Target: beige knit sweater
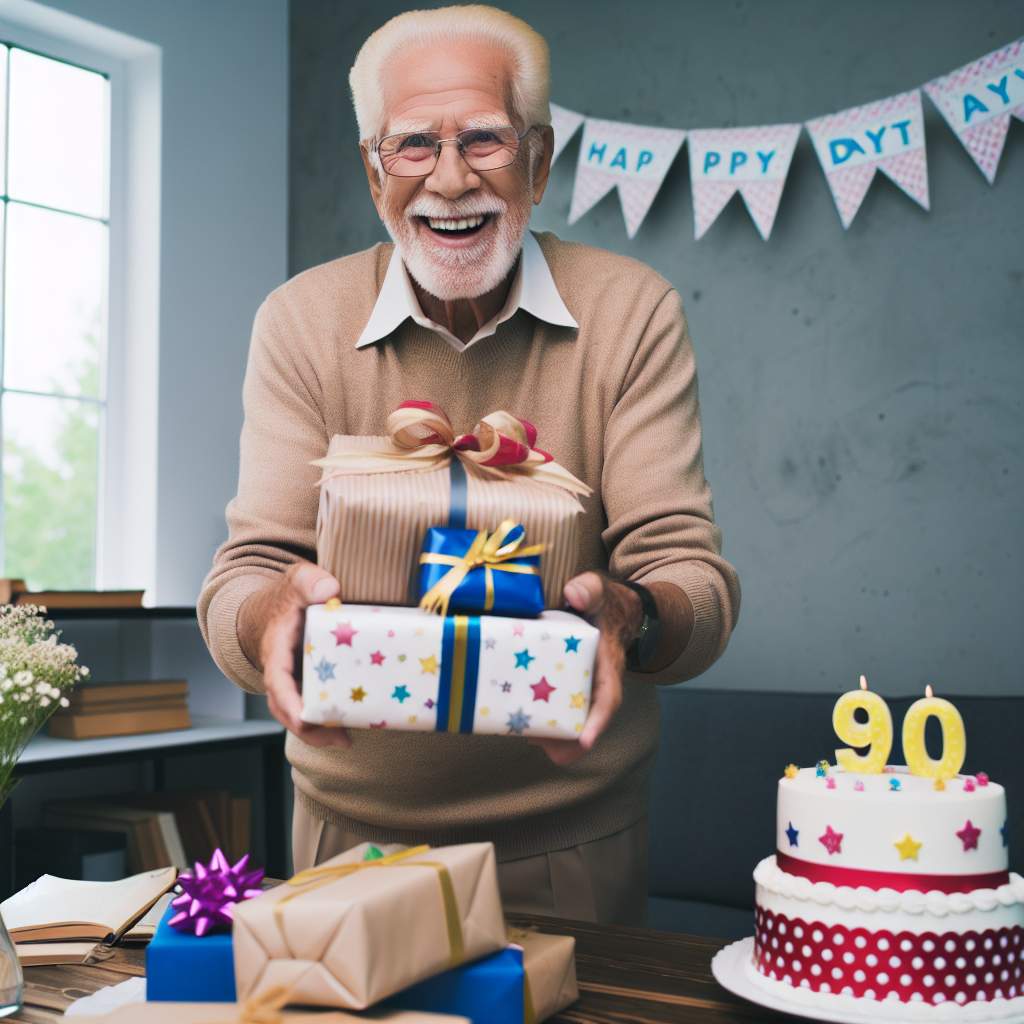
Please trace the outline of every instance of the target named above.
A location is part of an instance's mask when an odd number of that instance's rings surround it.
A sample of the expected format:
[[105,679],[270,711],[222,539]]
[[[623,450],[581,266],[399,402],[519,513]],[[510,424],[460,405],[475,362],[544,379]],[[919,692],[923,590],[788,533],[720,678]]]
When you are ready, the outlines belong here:
[[504,408],[537,424],[538,444],[595,490],[584,503],[579,571],[596,567],[635,581],[670,580],[687,592],[696,613],[693,635],[677,662],[656,674],[626,674],[623,707],[593,750],[571,767],[556,767],[539,748],[513,737],[354,730],[352,749],[312,747],[288,733],[286,747],[298,798],[318,817],[340,824],[372,841],[432,842],[493,840],[503,860],[571,846],[623,829],[645,813],[648,777],[659,735],[655,684],[686,680],[704,671],[725,649],[741,603],[737,572],[720,554],[720,529],[714,524],[711,493],[704,476],[695,361],[679,294],[666,279],[638,260],[540,232],[536,234],[558,290],[580,329],[549,325],[520,309],[493,334],[461,352],[409,318],[388,338],[357,351],[354,346],[375,302],[394,246],[383,243],[304,271],[273,291],[256,311],[244,387],[238,492],[225,509],[229,536],[218,549],[198,599],[198,622],[215,662],[230,679],[249,692],[262,692],[262,677],[239,648],[235,619],[241,602],[300,557],[314,562],[319,470],[309,461],[323,456],[333,433],[384,435],[386,415],[405,399],[431,400],[446,411],[457,431],[469,430],[486,413]]

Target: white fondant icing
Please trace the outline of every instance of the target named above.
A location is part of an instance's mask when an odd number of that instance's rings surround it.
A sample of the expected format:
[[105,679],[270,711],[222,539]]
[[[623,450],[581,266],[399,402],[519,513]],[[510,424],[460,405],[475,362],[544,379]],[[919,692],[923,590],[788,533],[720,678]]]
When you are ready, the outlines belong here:
[[[817,776],[815,767],[800,769],[794,778],[780,778],[778,788],[776,847],[780,851],[814,864],[916,874],[984,874],[1007,870],[1008,854],[1001,831],[1007,817],[1004,787],[993,782],[965,790],[966,775],[947,781],[945,790],[935,791],[933,779],[913,775],[902,765],[880,774],[847,773],[832,765],[826,778]],[[976,849],[965,849],[963,840],[956,835],[969,822],[980,831]],[[843,835],[839,851],[831,855],[819,838],[828,828]],[[903,859],[895,845],[907,835],[920,845],[916,858]],[[792,845],[786,832],[790,825],[798,831],[797,846]],[[892,778],[899,781],[899,792],[890,788]],[[829,788],[827,778],[834,779],[835,788]]]

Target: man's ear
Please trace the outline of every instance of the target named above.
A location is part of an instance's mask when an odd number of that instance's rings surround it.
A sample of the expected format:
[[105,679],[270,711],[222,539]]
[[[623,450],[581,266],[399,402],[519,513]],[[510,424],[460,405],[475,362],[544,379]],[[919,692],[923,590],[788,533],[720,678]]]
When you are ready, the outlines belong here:
[[372,143],[368,141],[359,143],[359,149],[366,173],[371,194],[374,204],[380,217],[381,202],[383,187],[381,179],[370,155],[370,147]]
[[542,125],[536,129],[541,138],[543,147],[534,176],[533,200],[535,205],[540,204],[548,180],[554,149],[554,133],[551,125]]

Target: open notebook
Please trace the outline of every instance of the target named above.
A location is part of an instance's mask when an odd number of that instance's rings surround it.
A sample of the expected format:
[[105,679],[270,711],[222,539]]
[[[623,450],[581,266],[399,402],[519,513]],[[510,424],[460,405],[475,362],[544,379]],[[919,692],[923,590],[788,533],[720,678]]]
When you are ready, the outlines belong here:
[[175,883],[178,873],[174,866],[145,872],[115,881],[82,881],[45,874],[0,904],[0,911],[14,941],[19,944],[30,942],[55,942],[114,941],[126,933]]

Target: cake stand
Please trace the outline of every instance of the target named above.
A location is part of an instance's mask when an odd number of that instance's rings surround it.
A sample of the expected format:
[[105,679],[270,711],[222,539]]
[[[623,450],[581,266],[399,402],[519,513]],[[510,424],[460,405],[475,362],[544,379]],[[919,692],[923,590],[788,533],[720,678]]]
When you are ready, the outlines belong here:
[[765,977],[757,972],[753,964],[753,936],[727,945],[715,955],[711,964],[712,973],[719,984],[732,993],[769,1009],[814,1020],[844,1024],[918,1024],[982,1024],[987,1021],[1002,1024],[1024,1024],[1024,997],[963,1005],[952,1003],[933,1005],[917,1002],[906,1003],[893,1000],[868,1001],[838,994],[819,993],[797,988]]

